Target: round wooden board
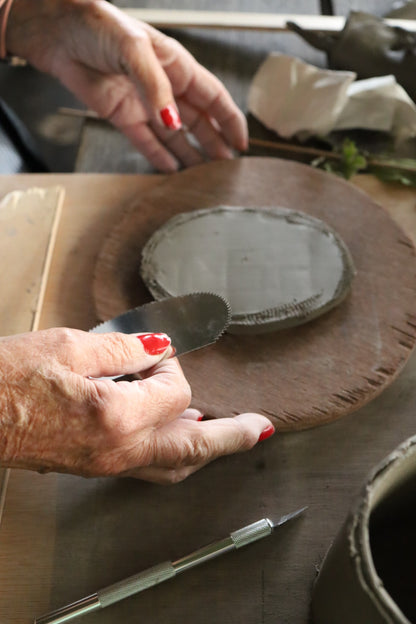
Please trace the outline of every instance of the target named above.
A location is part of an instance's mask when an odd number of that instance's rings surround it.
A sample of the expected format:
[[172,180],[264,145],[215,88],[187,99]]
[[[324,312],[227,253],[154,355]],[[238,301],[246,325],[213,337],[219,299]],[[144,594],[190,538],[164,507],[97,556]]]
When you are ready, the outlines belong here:
[[95,272],[94,295],[99,319],[105,320],[151,299],[139,275],[141,249],[152,233],[170,218],[179,213],[224,204],[244,206],[280,206],[308,213],[326,222],[339,233],[351,252],[357,271],[350,294],[340,306],[308,324],[279,332],[256,336],[225,335],[214,345],[181,357],[181,363],[193,391],[193,405],[211,417],[223,417],[252,410],[267,415],[280,431],[297,430],[329,422],[362,406],[381,392],[395,377],[408,359],[416,340],[416,258],[413,244],[383,209],[364,193],[345,181],[302,164],[273,158],[243,158],[237,160],[205,164],[162,179],[160,186],[139,198],[108,237],[99,256]]

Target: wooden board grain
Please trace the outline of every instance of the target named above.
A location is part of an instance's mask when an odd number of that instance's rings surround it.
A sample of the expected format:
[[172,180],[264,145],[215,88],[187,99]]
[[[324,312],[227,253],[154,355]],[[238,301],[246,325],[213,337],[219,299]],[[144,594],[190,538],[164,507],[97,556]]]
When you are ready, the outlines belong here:
[[222,417],[246,411],[258,411],[270,417],[280,431],[301,429],[329,422],[358,408],[376,396],[393,380],[404,365],[416,343],[416,258],[413,244],[384,210],[365,194],[339,178],[294,162],[265,158],[246,158],[235,161],[207,164],[173,175],[146,196],[135,202],[109,236],[100,254],[96,269],[94,292],[98,315],[104,320],[151,299],[139,276],[141,249],[153,232],[175,214],[224,204],[242,206],[280,206],[308,213],[325,221],[340,234],[352,254],[357,270],[351,293],[338,308],[304,326],[260,336],[224,336],[215,346],[183,356],[181,362],[192,388],[194,405],[211,417]]
[[64,189],[59,186],[47,188],[34,187],[25,191],[17,190],[6,195],[0,203],[0,258],[3,269],[0,275],[0,288],[2,295],[2,304],[0,308],[0,335],[9,335],[34,330],[38,327],[39,316],[44,295],[53,246],[55,239],[64,196]]
[[[37,329],[55,239],[64,197],[64,188],[58,186],[47,188],[33,188],[23,191],[18,189],[1,197],[0,208],[0,257],[2,268],[0,275],[0,290],[2,294],[2,304],[0,308],[0,335],[7,335],[36,330]],[[0,467],[0,521],[2,512],[9,473]]]
[[[58,186],[46,188],[33,187],[23,191],[19,189],[5,195],[0,204],[0,251],[3,269],[0,275],[0,291],[2,295],[2,304],[0,308],[0,335],[6,335],[34,331],[38,328],[40,315],[60,216],[64,197],[64,189]],[[2,521],[9,481],[13,479],[13,471],[0,468],[0,522]],[[0,548],[0,562],[10,556],[15,547],[15,539],[8,539],[5,548]],[[19,531],[23,531],[23,541],[30,539],[30,534],[24,534],[24,523],[19,526]],[[19,186],[18,178],[14,177],[14,183]],[[19,533],[19,542],[22,541],[22,533]]]

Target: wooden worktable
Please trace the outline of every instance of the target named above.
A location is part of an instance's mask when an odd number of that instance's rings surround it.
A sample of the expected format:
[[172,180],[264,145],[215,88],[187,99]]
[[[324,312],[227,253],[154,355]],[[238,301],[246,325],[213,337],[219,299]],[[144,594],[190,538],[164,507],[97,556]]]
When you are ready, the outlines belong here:
[[[323,557],[371,467],[405,439],[415,433],[416,359],[414,355],[396,381],[378,398],[359,411],[332,424],[300,432],[276,435],[249,453],[221,459],[179,485],[167,488],[129,480],[105,479],[87,480],[67,475],[41,475],[23,471],[11,472],[0,536],[0,621],[5,624],[30,623],[34,616],[60,606],[165,559],[175,560],[200,546],[264,516],[278,517],[306,504],[310,507],[304,516],[279,530],[276,535],[96,614],[84,617],[84,623],[136,622],[138,618],[160,622],[226,622],[307,624],[312,584]],[[60,175],[56,176],[18,176],[20,188],[38,185],[63,184],[67,194],[56,243],[40,326],[67,325],[88,329],[96,322],[91,291],[94,262],[106,233],[120,219],[120,211],[142,190],[157,184],[158,176],[138,176]],[[382,184],[365,175],[354,181],[389,209],[415,240],[416,236],[416,191]],[[16,177],[0,179],[2,194],[16,186]]]
[[[30,624],[34,616],[82,597],[110,583],[167,559],[176,559],[199,547],[267,514],[276,517],[308,504],[309,508],[305,515],[265,540],[84,619],[85,624],[144,621],[165,623],[308,624],[311,588],[323,558],[370,469],[403,440],[416,433],[416,355],[412,356],[399,378],[383,394],[367,406],[333,424],[296,433],[279,434],[247,454],[220,459],[181,484],[168,489],[130,480],[89,480],[63,475],[42,475],[17,471],[11,475],[0,534],[0,623],[5,624]],[[130,202],[136,191],[135,176],[124,176],[122,196],[112,177],[84,176],[53,176],[53,182],[65,185],[67,194],[40,326],[45,327],[64,324],[87,329],[96,322],[91,291],[94,261],[106,234],[118,219],[117,209]],[[191,32],[182,39],[201,62],[219,72],[243,109],[247,85],[259,63],[277,40],[273,34],[230,33],[223,37]],[[80,172],[145,172],[147,164],[111,129],[91,121],[85,131],[76,169]],[[416,239],[416,191],[382,184],[363,176],[355,181],[395,215],[410,236]],[[290,40],[290,51],[305,57],[306,47],[292,35],[280,35],[279,48],[284,51]],[[1,180],[1,194],[15,187],[13,179]],[[308,49],[308,61],[320,63],[323,56]],[[34,178],[20,175],[19,185],[32,186]],[[253,3],[233,2],[232,8],[253,8]],[[35,183],[51,184],[51,178],[38,176]],[[207,8],[207,2],[193,3],[193,8]],[[177,2],[176,8],[188,8],[189,2]],[[311,12],[309,1],[298,12]],[[219,3],[209,3],[209,8],[222,8]],[[149,189],[157,180],[148,178]]]

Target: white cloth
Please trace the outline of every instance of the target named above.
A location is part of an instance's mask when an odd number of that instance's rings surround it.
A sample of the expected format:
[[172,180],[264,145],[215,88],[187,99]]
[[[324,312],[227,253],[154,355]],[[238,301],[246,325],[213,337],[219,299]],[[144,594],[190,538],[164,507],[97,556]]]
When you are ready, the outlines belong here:
[[313,136],[324,136],[333,130],[356,128],[378,130],[390,133],[400,140],[409,137],[416,136],[416,106],[406,92],[396,81],[395,76],[385,76],[356,81],[354,72],[321,69],[293,57],[276,53],[272,53],[260,67],[253,79],[249,92],[248,101],[248,110],[267,127],[277,132],[281,137],[290,138],[295,136],[301,140]]

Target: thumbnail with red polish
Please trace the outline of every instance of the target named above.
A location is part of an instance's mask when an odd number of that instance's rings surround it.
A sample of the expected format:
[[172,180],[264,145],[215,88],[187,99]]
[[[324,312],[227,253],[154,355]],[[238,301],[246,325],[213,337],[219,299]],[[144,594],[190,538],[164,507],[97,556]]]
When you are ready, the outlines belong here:
[[162,333],[148,333],[146,334],[138,335],[137,338],[142,342],[145,352],[150,355],[157,355],[161,354],[168,348],[171,343],[170,338],[166,334]]
[[274,434],[275,430],[274,426],[270,424],[270,425],[265,428],[262,432],[259,437],[258,442],[260,442],[270,437]]
[[177,130],[182,127],[182,123],[178,112],[175,106],[169,105],[160,111],[160,115],[163,122],[166,127],[172,130]]

